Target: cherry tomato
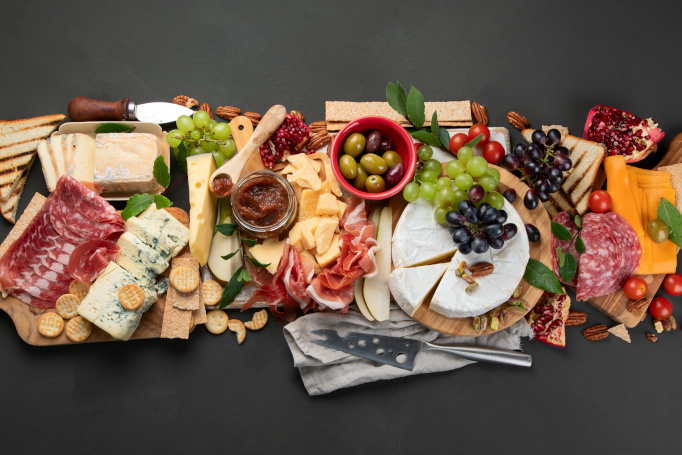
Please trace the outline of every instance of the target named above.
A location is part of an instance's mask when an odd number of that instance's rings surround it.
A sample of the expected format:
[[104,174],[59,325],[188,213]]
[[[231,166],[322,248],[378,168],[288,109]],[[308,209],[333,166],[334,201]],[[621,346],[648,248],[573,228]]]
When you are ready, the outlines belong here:
[[503,146],[499,142],[495,141],[488,141],[483,148],[482,154],[488,163],[495,164],[499,163],[505,155],[505,151]]
[[483,133],[483,136],[477,145],[483,146],[489,141],[490,137],[490,132],[487,126],[483,124],[479,123],[474,125],[469,129],[468,134],[469,140],[472,140]]
[[632,277],[626,281],[623,289],[625,294],[629,299],[634,300],[638,300],[642,298],[647,294],[648,286],[645,280],[639,277]]
[[670,274],[665,277],[663,283],[663,287],[666,293],[672,296],[677,296],[682,295],[682,275],[678,274]]
[[652,316],[657,319],[666,319],[672,315],[672,306],[669,300],[664,297],[655,297],[652,301],[649,307],[649,311]]
[[457,133],[450,139],[449,143],[449,147],[451,152],[456,155],[460,148],[469,142],[469,136],[464,133]]
[[611,198],[607,191],[601,190],[592,192],[590,196],[588,201],[590,210],[596,213],[604,213],[608,212],[611,208],[612,203]]

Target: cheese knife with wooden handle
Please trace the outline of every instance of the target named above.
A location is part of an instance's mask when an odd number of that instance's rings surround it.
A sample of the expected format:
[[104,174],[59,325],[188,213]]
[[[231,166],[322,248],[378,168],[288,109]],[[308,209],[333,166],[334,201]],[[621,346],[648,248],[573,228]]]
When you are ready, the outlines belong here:
[[174,122],[182,115],[192,116],[196,111],[173,103],[161,102],[156,102],[141,104],[137,104],[127,98],[118,101],[110,102],[96,100],[80,96],[71,100],[67,109],[69,117],[75,122],[92,121],[120,121],[137,120],[144,122],[163,124]]

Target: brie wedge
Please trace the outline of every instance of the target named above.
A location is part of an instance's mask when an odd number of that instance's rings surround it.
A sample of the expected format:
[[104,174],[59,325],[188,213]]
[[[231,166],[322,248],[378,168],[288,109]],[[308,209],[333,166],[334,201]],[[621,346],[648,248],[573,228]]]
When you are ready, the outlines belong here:
[[430,203],[421,198],[406,206],[395,228],[392,239],[392,256],[394,268],[418,266],[450,259],[457,249],[456,245],[453,241],[447,227],[439,224],[434,217],[434,210]]
[[[530,257],[530,249],[524,224],[520,216],[509,202],[505,200],[504,209],[508,215],[507,223],[514,223],[517,227],[517,233],[503,248],[498,250],[490,248],[483,254],[471,253],[467,255],[462,254],[458,251],[454,256],[447,270],[430,303],[430,309],[448,317],[459,318],[480,315],[498,306],[510,298],[523,277],[527,263]],[[492,263],[495,267],[492,273],[484,277],[477,278],[478,288],[469,295],[464,291],[470,284],[456,275],[456,271],[463,260],[469,265],[484,262]]]
[[388,282],[391,293],[395,301],[408,315],[412,316],[423,303],[436,286],[449,266],[448,262],[430,265],[395,269],[389,276]]

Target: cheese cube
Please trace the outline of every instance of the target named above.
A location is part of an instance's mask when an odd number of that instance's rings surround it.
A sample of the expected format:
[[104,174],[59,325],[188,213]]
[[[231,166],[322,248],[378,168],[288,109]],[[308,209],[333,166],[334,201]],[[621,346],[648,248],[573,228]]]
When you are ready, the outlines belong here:
[[338,221],[331,218],[323,218],[317,226],[314,235],[315,245],[316,251],[320,254],[324,254],[329,249],[336,230],[338,226]]
[[149,285],[153,285],[156,280],[156,276],[161,273],[167,268],[169,264],[158,252],[147,245],[139,238],[130,232],[124,232],[116,244],[120,247],[120,251],[114,261],[123,268],[140,282]]
[[317,215],[336,215],[339,210],[336,197],[330,193],[322,193],[319,197],[316,212]]
[[72,149],[71,154],[72,159],[69,165],[73,177],[80,182],[94,182],[95,140],[90,136],[83,134],[75,134],[71,144]]
[[340,219],[342,219],[344,214],[347,207],[347,204],[339,200],[337,200],[338,213],[335,215]]
[[322,269],[326,268],[334,263],[341,253],[339,244],[340,236],[339,234],[335,234],[328,249],[327,249],[325,253],[320,254],[320,253],[315,254],[315,258]]
[[291,229],[289,233],[289,238],[290,244],[294,247],[300,252],[304,251],[305,249],[303,245],[302,234],[300,228],[301,222],[297,222]]
[[266,240],[261,244],[256,245],[249,250],[250,255],[263,264],[271,264],[266,268],[273,276],[277,270],[280,260],[283,254],[284,247],[286,243],[286,239],[280,241],[275,238],[271,238]]
[[299,212],[298,221],[304,221],[309,219],[315,217],[317,209],[320,193],[310,189],[305,189],[301,192],[301,196],[299,206]]
[[207,153],[187,157],[190,210],[190,227],[189,244],[191,252],[202,266],[206,265],[210,251],[217,211],[217,199],[209,190],[208,182],[210,177],[216,169],[215,161],[212,154]]
[[314,237],[317,226],[322,219],[319,217],[314,217],[302,222],[299,222],[300,226],[299,228],[301,233],[302,243],[305,249],[311,249],[315,247],[315,241]]
[[102,187],[104,192],[149,193],[158,190],[158,184],[153,174],[153,165],[155,160],[161,153],[158,139],[155,135],[146,133],[101,133],[96,136],[94,163],[94,182]]

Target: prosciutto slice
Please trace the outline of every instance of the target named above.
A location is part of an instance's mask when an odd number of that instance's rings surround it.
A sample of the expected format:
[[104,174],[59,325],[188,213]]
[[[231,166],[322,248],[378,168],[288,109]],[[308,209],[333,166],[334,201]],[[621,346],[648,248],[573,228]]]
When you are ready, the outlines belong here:
[[79,281],[88,282],[94,281],[106,267],[112,259],[113,260],[120,250],[117,244],[113,241],[101,239],[87,242],[76,247],[70,258],[68,269],[70,276]]

